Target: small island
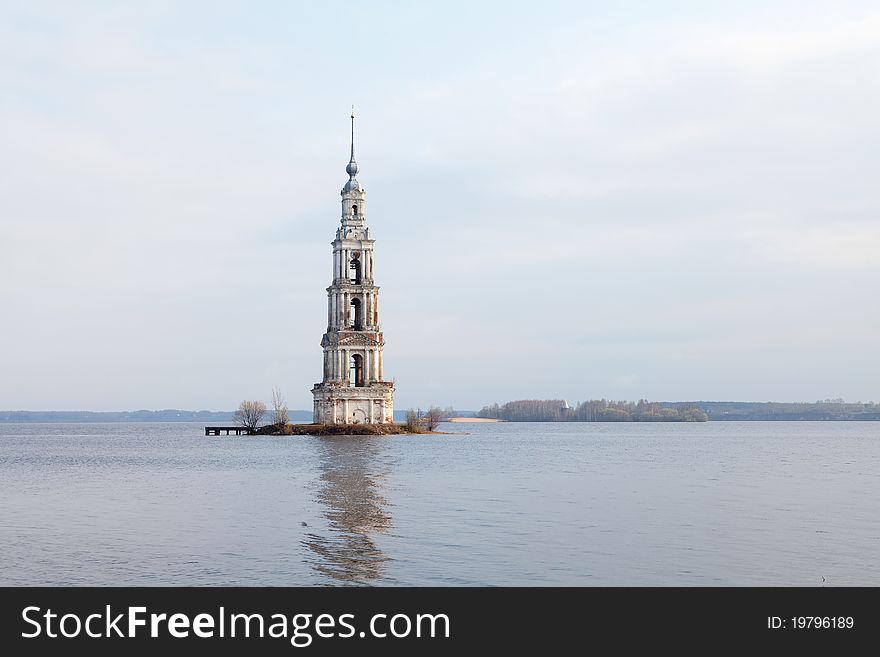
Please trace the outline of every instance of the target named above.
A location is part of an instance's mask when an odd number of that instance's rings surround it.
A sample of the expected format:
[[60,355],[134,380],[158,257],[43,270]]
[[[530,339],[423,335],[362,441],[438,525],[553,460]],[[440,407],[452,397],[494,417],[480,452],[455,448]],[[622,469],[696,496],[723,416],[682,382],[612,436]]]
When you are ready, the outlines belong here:
[[430,434],[440,433],[423,426],[408,426],[404,424],[393,423],[373,424],[324,424],[310,423],[303,424],[267,425],[256,429],[251,435],[291,436],[298,435],[323,436],[344,436],[395,435]]
[[447,419],[441,409],[432,406],[425,412],[411,409],[407,411],[405,422],[330,424],[317,422],[309,423],[291,423],[287,406],[282,397],[280,392],[277,388],[273,390],[273,408],[272,422],[268,424],[261,424],[268,409],[263,402],[256,400],[243,400],[233,416],[234,426],[205,426],[205,435],[254,435],[287,436],[303,435],[318,436],[348,436],[434,434],[446,433],[435,431],[436,426]]

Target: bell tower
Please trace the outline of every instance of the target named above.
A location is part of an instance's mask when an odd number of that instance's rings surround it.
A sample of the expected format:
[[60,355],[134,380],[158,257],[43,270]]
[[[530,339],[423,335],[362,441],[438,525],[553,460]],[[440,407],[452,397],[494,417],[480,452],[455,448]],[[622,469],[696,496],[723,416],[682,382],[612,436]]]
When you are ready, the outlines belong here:
[[365,192],[356,178],[359,168],[355,160],[354,145],[354,113],[352,109],[351,157],[346,169],[349,178],[342,190],[342,217],[333,242],[333,266],[332,283],[328,289],[328,325],[321,342],[323,350],[323,380],[312,388],[314,400],[313,422],[320,424],[377,424],[393,422],[393,384],[383,380],[382,352],[384,339],[379,327],[378,288],[374,281],[374,241],[366,224]]

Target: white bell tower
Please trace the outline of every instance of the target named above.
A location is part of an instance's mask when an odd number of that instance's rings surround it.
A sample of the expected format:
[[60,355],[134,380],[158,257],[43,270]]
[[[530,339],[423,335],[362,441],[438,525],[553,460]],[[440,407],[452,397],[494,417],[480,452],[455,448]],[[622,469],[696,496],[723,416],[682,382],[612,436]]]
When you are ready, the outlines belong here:
[[379,329],[378,288],[374,283],[374,241],[366,224],[365,192],[356,178],[359,169],[354,156],[354,113],[352,109],[351,159],[346,168],[349,178],[342,190],[342,218],[333,243],[333,282],[328,289],[328,326],[321,342],[324,352],[323,381],[313,386],[314,406],[314,422],[321,424],[376,424],[393,422],[393,384],[383,380],[382,349],[385,341]]

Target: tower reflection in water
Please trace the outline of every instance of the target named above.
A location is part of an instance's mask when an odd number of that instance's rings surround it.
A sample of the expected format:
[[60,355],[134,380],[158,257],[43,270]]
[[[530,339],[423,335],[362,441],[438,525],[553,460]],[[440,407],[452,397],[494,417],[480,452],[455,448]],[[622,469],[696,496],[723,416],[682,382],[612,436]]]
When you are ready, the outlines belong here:
[[375,536],[388,530],[391,525],[391,517],[386,511],[389,504],[380,493],[391,467],[384,446],[387,439],[377,437],[353,436],[320,437],[320,478],[316,500],[323,508],[323,515],[329,525],[323,534],[308,533],[303,542],[311,552],[310,561],[314,570],[340,584],[370,584],[384,578],[384,568],[388,559],[374,540]]

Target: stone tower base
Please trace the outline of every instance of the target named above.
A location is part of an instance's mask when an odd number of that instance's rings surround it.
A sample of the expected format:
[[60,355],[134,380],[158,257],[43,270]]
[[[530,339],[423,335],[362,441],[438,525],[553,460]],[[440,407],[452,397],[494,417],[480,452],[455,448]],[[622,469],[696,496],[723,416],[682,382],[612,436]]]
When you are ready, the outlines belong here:
[[393,424],[393,385],[389,382],[379,382],[369,386],[359,387],[344,386],[334,383],[317,383],[312,390],[314,399],[313,422],[319,424]]

